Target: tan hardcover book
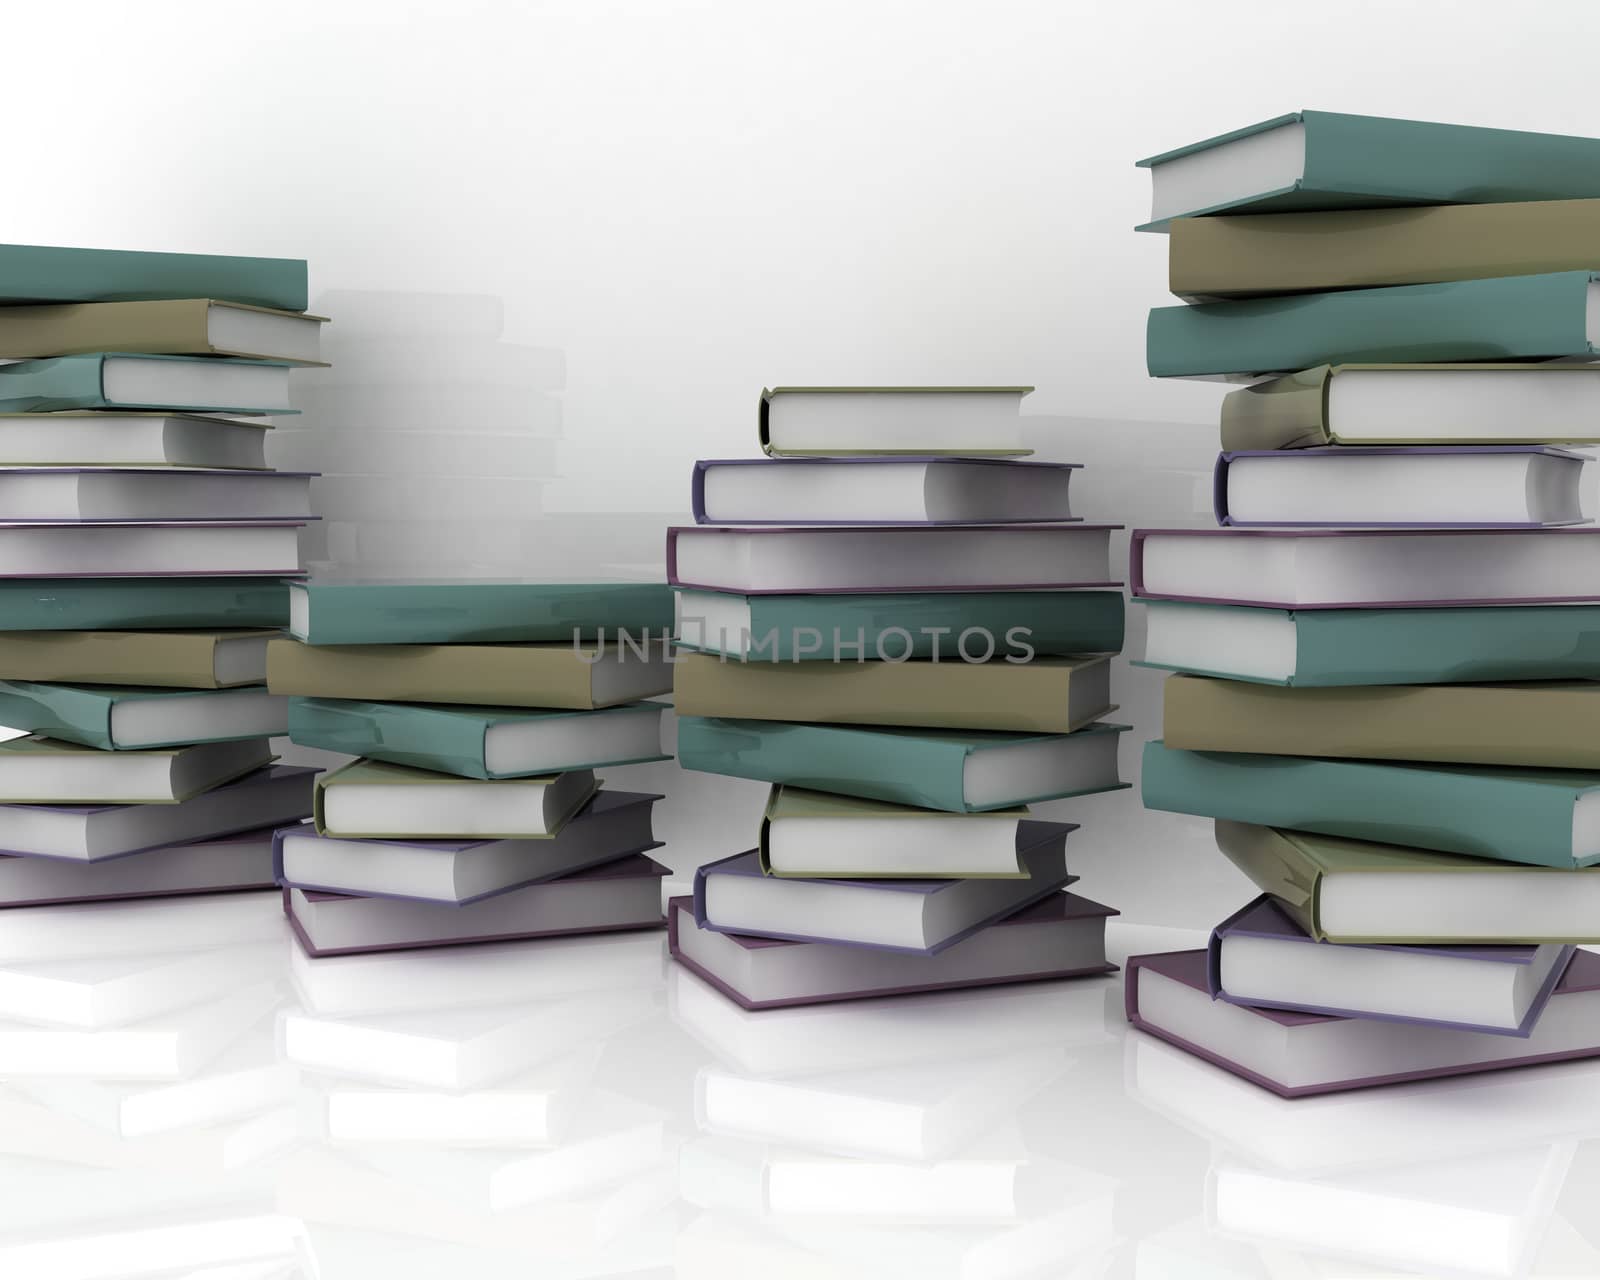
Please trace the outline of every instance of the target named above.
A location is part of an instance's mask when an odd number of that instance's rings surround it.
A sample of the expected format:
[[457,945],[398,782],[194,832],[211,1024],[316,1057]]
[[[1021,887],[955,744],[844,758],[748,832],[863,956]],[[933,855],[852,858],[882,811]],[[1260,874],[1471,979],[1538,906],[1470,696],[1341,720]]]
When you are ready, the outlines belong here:
[[1073,732],[1114,710],[1109,693],[1109,657],[1038,658],[1028,663],[942,661],[870,662],[727,662],[707,654],[678,654],[674,667],[674,704],[679,715],[789,721],[1055,733]]
[[325,365],[320,358],[320,327],[327,320],[323,317],[206,299],[72,303],[0,307],[0,357],[15,359],[41,358],[100,352],[129,352],[182,355],[221,355],[281,361],[304,365]]
[[1462,684],[1326,687],[1288,687],[1174,674],[1165,682],[1163,736],[1167,747],[1199,751],[1587,770],[1600,769],[1600,683],[1559,681],[1513,684]]
[[282,637],[268,644],[266,679],[271,693],[388,702],[418,702],[589,710],[626,703],[668,692],[673,683],[663,641],[652,641],[640,651],[627,646],[589,646],[579,649],[568,643],[313,646]]
[[50,682],[205,689],[233,687],[262,683],[266,673],[266,650],[269,641],[281,633],[274,630],[232,630],[228,631],[46,631],[0,632],[0,679]]
[[1565,200],[1181,218],[1170,223],[1169,288],[1184,298],[1214,298],[1404,285],[1600,268],[1600,199]]

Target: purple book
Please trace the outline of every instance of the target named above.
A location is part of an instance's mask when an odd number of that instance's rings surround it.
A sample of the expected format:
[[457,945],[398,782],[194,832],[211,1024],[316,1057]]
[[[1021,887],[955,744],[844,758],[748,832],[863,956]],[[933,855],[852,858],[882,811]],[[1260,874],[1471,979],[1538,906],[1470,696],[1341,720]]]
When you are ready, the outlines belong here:
[[1282,609],[1385,608],[1600,602],[1600,528],[1531,530],[1337,530],[1135,529],[1130,539],[1130,585],[1134,597]]
[[[1072,471],[1082,468],[1078,464],[920,455],[897,456],[827,457],[699,460],[694,465],[692,480],[692,512],[698,525],[827,527],[930,526],[961,524],[1017,524],[1080,520],[1067,512],[1067,494]],[[879,513],[908,501],[908,495],[890,494],[880,485],[864,506],[871,513],[855,518],[786,518],[781,511],[783,501],[814,509],[815,497],[803,487],[796,493],[752,492],[743,499],[752,509],[766,512],[778,501],[779,515],[706,512],[707,473],[730,468],[763,470],[751,474],[764,481],[775,477],[825,479],[829,472],[858,467],[924,469],[927,475],[927,490],[896,516],[884,518]],[[971,486],[977,492],[968,492],[962,480],[980,475],[989,482]],[[949,483],[940,486],[932,482],[936,472]],[[952,514],[931,514],[944,508]]]
[[1569,945],[1448,945],[1380,943],[1340,944],[1312,939],[1269,895],[1261,895],[1215,928],[1209,941],[1207,980],[1213,997],[1241,1005],[1448,1027],[1525,1038],[1530,1035],[1575,949]]
[[[1246,450],[1219,453],[1213,474],[1213,508],[1218,525],[1236,527],[1439,529],[1540,529],[1588,522],[1579,510],[1577,482],[1585,456],[1565,449],[1538,445],[1486,445],[1478,446],[1396,446],[1374,447],[1329,446],[1294,450]],[[1287,465],[1271,469],[1276,472],[1302,471],[1308,461],[1318,473],[1314,502],[1325,503],[1330,511],[1341,509],[1341,486],[1364,487],[1365,478],[1352,475],[1344,464],[1354,459],[1372,459],[1393,469],[1409,467],[1412,459],[1455,457],[1479,458],[1515,456],[1528,460],[1524,472],[1504,476],[1507,499],[1520,504],[1531,503],[1531,492],[1542,487],[1530,472],[1539,464],[1534,459],[1555,459],[1571,465],[1570,517],[1559,519],[1485,520],[1472,518],[1408,520],[1329,518],[1238,519],[1231,513],[1229,490],[1233,464],[1240,459],[1273,459]],[[1392,479],[1397,486],[1425,491],[1449,485],[1450,478],[1418,469],[1413,477]],[[1275,500],[1293,509],[1297,505],[1288,490],[1277,492]],[[1462,513],[1471,512],[1472,504],[1463,498]]]
[[283,910],[301,947],[312,957],[358,954],[662,928],[661,881],[670,871],[642,854],[554,880],[521,888],[466,906],[331,894],[286,887],[283,891]]
[[1028,878],[908,879],[849,879],[771,877],[762,872],[758,851],[752,850],[699,867],[694,878],[694,914],[699,928],[798,942],[821,943],[934,956],[991,924],[1075,882],[1065,869],[1065,841],[1075,825],[1027,820],[1018,825],[1017,847]]
[[1600,1056],[1600,955],[1576,950],[1537,1026],[1526,1040],[1460,1029],[1240,1006],[1212,999],[1207,979],[1207,951],[1199,949],[1131,957],[1126,971],[1125,1010],[1130,1024],[1278,1095],[1291,1098],[1514,1067]]
[[668,903],[668,946],[673,959],[741,1007],[752,1011],[943,990],[1106,974],[1117,970],[1105,957],[1105,923],[1116,911],[1070,892],[1056,892],[982,929],[936,956],[757,937],[706,930],[695,923],[693,899],[679,896]]

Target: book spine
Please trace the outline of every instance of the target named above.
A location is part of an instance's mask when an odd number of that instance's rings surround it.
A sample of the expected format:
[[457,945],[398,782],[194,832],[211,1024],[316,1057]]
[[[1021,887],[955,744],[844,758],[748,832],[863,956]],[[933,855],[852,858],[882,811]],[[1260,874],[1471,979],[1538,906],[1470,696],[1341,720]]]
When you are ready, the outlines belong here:
[[11,728],[104,750],[117,749],[111,733],[111,715],[116,699],[89,691],[49,685],[22,685],[5,681],[0,683],[0,722]]
[[1223,398],[1221,413],[1221,443],[1224,451],[1232,452],[1316,447],[1332,443],[1327,420],[1327,398],[1331,369],[1326,365],[1232,391]]
[[210,354],[209,305],[204,299],[179,301],[73,304],[41,306],[0,307],[0,357],[22,359],[115,351],[180,354]]
[[303,260],[8,245],[0,248],[0,300],[10,303],[75,302],[212,298],[289,311],[305,311],[308,305],[307,263]]
[[1572,868],[1572,809],[1576,788],[1486,775],[1479,771],[1350,761],[1208,753],[1171,749],[1159,740],[1145,744],[1142,800],[1147,808],[1559,868]]
[[27,681],[192,688],[216,688],[213,641],[211,636],[107,631],[78,631],[68,632],[24,631],[13,633],[0,632],[0,677]]
[[404,705],[384,706],[366,703],[356,708],[331,699],[292,697],[289,702],[289,738],[300,745],[480,780],[491,779],[485,756],[486,721],[431,714]]
[[0,412],[39,412],[108,407],[102,384],[103,363],[96,355],[78,355],[46,360],[32,360],[12,365],[0,365]]
[[361,588],[343,589],[337,584],[307,584],[311,624],[304,640],[317,646],[488,643],[573,644],[575,630],[584,642],[626,631],[632,636],[659,637],[673,625],[673,592],[662,582],[628,585],[546,587],[520,592],[501,586],[477,590],[461,585],[438,590],[424,586],[386,588],[379,592]]
[[267,680],[270,692],[294,696],[386,702],[411,702],[594,710],[591,669],[568,646],[521,646],[513,647],[430,645],[314,646],[281,638],[268,643]]
[[1420,362],[1592,356],[1584,325],[1589,272],[1570,273],[1210,303],[1152,309],[1147,328],[1147,366],[1156,377],[1252,374],[1342,362]]
[[1299,846],[1267,827],[1219,819],[1215,824],[1215,837],[1219,850],[1262,891],[1269,894],[1312,937],[1323,940],[1319,909],[1321,870]]
[[288,624],[288,588],[283,582],[198,578],[194,579],[64,579],[0,580],[0,607],[5,631],[74,631],[103,629],[232,628],[282,627]]

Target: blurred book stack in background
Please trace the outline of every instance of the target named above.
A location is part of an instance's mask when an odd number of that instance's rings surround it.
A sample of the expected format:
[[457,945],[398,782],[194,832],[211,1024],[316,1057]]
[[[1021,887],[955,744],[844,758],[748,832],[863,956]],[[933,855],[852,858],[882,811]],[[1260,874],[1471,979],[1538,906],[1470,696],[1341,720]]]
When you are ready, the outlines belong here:
[[0,245],[0,547],[0,724],[30,735],[0,742],[0,800],[5,804],[0,906],[271,887],[271,828],[310,812],[312,770],[273,768],[269,738],[286,730],[286,703],[264,687],[266,642],[287,619],[285,576],[299,573],[298,535],[311,516],[309,475],[268,469],[263,444],[275,414],[291,414],[291,369],[320,363],[321,317],[307,315],[307,263],[299,260]]
[[296,745],[358,758],[318,778],[313,822],[277,833],[276,872],[290,924],[308,953],[321,955],[662,926],[661,866],[645,855],[655,848],[651,812],[656,795],[601,789],[595,769],[661,759],[662,703],[647,700],[671,687],[666,661],[671,596],[664,584],[485,581],[312,581],[291,586],[289,632],[269,645],[267,679],[274,695],[289,697],[289,736]]
[[1131,1022],[1286,1097],[1600,1054],[1600,961],[1572,945],[1600,939],[1600,752],[1592,735],[1600,661],[1600,552],[1588,455],[1561,446],[1600,441],[1600,284],[1600,140],[1305,112],[1154,158],[1154,228],[1169,228],[1171,290],[1196,302],[1152,310],[1146,341],[1150,374],[1246,382],[1225,397],[1214,483],[1216,530],[1135,530],[1130,587],[1148,613],[1146,665],[1175,672],[1165,682],[1163,738],[1145,746],[1142,793],[1146,807],[1214,819],[1219,849],[1262,892],[1214,930],[1207,950],[1133,957],[1126,989]]
[[668,530],[668,578],[677,590],[675,697],[681,766],[771,784],[756,848],[700,867],[691,898],[672,902],[669,941],[676,959],[742,1006],[756,1008],[1105,972],[1104,925],[1112,910],[1068,891],[1067,823],[1036,820],[1029,804],[1117,788],[1120,725],[1111,724],[1110,658],[1123,644],[1123,600],[1109,569],[1109,526],[1075,522],[1067,493],[1078,467],[1021,461],[1020,387],[912,388],[782,388],[762,393],[758,432],[769,459],[698,462],[693,475],[694,526]]

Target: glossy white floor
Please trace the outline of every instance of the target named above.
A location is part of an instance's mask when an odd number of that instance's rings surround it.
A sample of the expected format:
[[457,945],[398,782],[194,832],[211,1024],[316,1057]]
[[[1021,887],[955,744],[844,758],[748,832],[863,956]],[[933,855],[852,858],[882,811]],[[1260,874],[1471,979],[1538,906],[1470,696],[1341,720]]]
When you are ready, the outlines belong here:
[[[1125,1029],[1116,978],[748,1015],[667,962],[659,932],[307,962],[288,936],[272,894],[251,895],[4,913],[0,931],[0,1277],[88,1280],[153,1276],[234,1280],[651,1275],[1251,1277],[1600,1274],[1600,1146],[1600,1067],[1572,1066],[1288,1104]],[[1113,953],[1193,945],[1199,934],[1114,923]]]

